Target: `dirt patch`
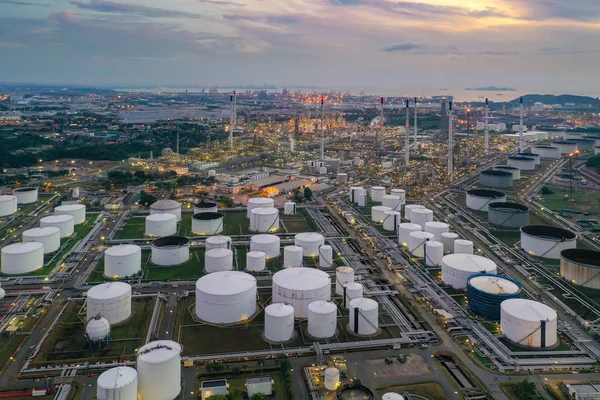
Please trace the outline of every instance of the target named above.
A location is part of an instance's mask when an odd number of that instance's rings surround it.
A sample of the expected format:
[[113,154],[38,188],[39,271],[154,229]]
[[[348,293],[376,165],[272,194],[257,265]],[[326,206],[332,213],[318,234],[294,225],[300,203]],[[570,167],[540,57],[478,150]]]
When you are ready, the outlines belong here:
[[431,372],[424,359],[420,356],[412,354],[414,355],[407,355],[405,363],[401,363],[396,359],[390,364],[386,363],[385,359],[371,359],[367,360],[367,368],[369,372],[369,375],[376,379],[396,378],[403,377],[421,376]]

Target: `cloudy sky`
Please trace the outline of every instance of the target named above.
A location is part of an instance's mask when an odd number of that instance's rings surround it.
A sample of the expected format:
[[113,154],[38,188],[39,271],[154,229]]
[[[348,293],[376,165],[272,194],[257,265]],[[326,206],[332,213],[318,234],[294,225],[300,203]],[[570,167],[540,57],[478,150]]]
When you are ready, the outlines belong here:
[[401,90],[475,87],[493,85],[548,92],[559,91],[600,93],[597,71],[600,64],[600,0],[186,0],[0,0],[0,82],[24,82],[119,85],[226,85],[251,84],[304,85],[343,89],[390,88]]

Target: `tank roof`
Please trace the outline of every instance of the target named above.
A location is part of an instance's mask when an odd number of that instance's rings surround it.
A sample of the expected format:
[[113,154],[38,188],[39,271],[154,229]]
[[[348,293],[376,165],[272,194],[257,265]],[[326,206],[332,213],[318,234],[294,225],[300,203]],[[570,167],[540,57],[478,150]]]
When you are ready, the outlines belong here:
[[559,150],[559,148],[554,146],[546,145],[537,145],[532,147],[535,149],[536,148],[544,149]]
[[137,379],[137,371],[133,368],[125,366],[118,366],[105,371],[99,376],[97,381],[97,385],[103,388],[110,389],[117,389],[122,388],[127,386],[133,382]]
[[167,236],[156,239],[151,243],[152,247],[160,248],[161,247],[178,247],[189,246],[190,242],[188,238],[181,236]]
[[70,220],[74,220],[74,216],[67,214],[62,214],[58,215],[51,215],[41,218],[40,222],[41,220],[45,223],[58,223],[65,222]]
[[308,304],[308,310],[314,313],[319,314],[327,314],[338,311],[336,305],[329,301],[321,300],[317,300],[312,302]]
[[497,176],[510,177],[512,178],[513,174],[509,172],[496,170],[485,170],[480,172],[481,175]]
[[484,189],[471,189],[466,192],[467,194],[468,195],[476,197],[495,198],[493,199],[501,198],[505,198],[506,194],[502,192],[494,190]]
[[172,220],[177,218],[175,214],[167,213],[154,213],[156,214],[151,214],[144,217],[148,220],[153,221],[165,221]]
[[124,282],[108,282],[106,283],[100,284],[91,288],[87,292],[87,297],[95,299],[112,299],[120,297],[129,293],[130,294],[132,289],[130,285]]
[[16,200],[16,196],[10,195],[0,195],[0,202],[14,201]]
[[215,244],[219,244],[229,242],[231,241],[231,238],[227,236],[217,235],[215,236],[211,236],[207,238],[205,242],[213,243]]
[[535,159],[530,157],[520,156],[509,156],[508,158],[509,160],[520,161],[535,161]]
[[281,303],[272,303],[265,308],[265,313],[275,317],[285,317],[294,314],[294,310],[293,306],[287,304]]
[[557,227],[545,225],[527,225],[520,228],[521,232],[533,236],[540,238],[544,238],[556,240],[571,240],[576,238],[576,234],[569,230]]
[[506,165],[494,165],[493,169],[494,168],[505,170],[521,170],[518,167]]
[[318,269],[302,267],[295,268],[289,268],[278,271],[272,276],[273,283],[283,288],[297,290],[308,290],[320,288],[331,283],[331,279],[327,273]]
[[105,255],[107,254],[111,256],[125,256],[141,252],[141,247],[137,245],[129,244],[120,244],[120,245],[108,247],[105,251]]
[[478,290],[488,293],[498,295],[513,295],[521,291],[521,286],[514,280],[501,276],[493,274],[477,274],[469,277],[467,284]]
[[30,241],[28,242],[19,242],[8,245],[2,248],[1,252],[5,254],[11,254],[15,255],[20,254],[24,254],[39,250],[39,249],[43,249],[43,243],[34,241]]
[[196,284],[196,288],[202,292],[213,295],[232,295],[246,292],[256,286],[256,278],[253,276],[247,273],[239,271],[218,271],[204,276],[197,280]]
[[181,207],[180,203],[176,201],[168,199],[164,200],[159,200],[154,203],[150,205],[150,209],[155,210],[171,210],[176,209]]
[[596,268],[600,268],[600,252],[598,251],[583,249],[566,249],[560,252],[561,259],[563,259],[566,261],[584,265],[589,267]]
[[65,204],[67,205],[62,205],[55,207],[54,211],[73,211],[78,210],[85,209],[85,205],[81,204]]
[[258,204],[263,203],[265,204],[274,202],[274,200],[270,198],[264,197],[253,197],[255,198],[250,198],[248,201],[248,203]]
[[473,254],[463,253],[456,253],[447,255],[442,258],[442,263],[456,270],[478,272],[485,272],[494,271],[497,266],[495,262],[487,258]]
[[23,235],[26,235],[32,237],[42,237],[58,233],[60,233],[60,228],[53,226],[50,226],[46,227],[37,227],[29,229],[23,232]]
[[278,214],[279,212],[280,211],[276,208],[271,208],[261,207],[257,207],[259,208],[254,208],[249,212],[252,214],[266,215],[273,214]]
[[138,364],[141,361],[147,363],[154,364],[166,362],[180,355],[182,350],[181,345],[176,342],[169,340],[157,340],[149,343],[143,346],[138,350],[137,355]]
[[206,202],[199,202],[195,204],[194,205],[195,208],[212,208],[217,207],[217,204],[218,203],[205,201]]
[[527,206],[516,203],[508,202],[498,202],[496,203],[491,203],[487,206],[490,208],[500,211],[524,212],[528,212],[530,210]]
[[223,218],[223,214],[216,212],[206,212],[202,213],[198,213],[193,215],[192,218],[196,220],[202,220],[206,221],[211,220],[215,220]]
[[13,189],[13,192],[28,192],[38,190],[38,188],[36,187],[21,187]]
[[557,320],[557,312],[550,307],[542,303],[526,299],[509,299],[501,302],[501,309],[505,312],[522,320],[533,322],[552,320]]
[[374,300],[367,298],[355,298],[350,301],[350,309],[357,308],[362,311],[368,311],[373,310],[378,308],[378,303]]
[[279,242],[280,238],[276,235],[270,234],[261,234],[257,235],[251,236],[251,241],[253,241],[257,243],[272,243]]
[[213,248],[205,252],[205,256],[214,257],[219,257],[228,256],[233,253],[232,250],[225,248]]
[[322,234],[313,232],[305,232],[303,233],[299,233],[295,235],[295,239],[299,240],[310,241],[319,241],[324,239],[324,237]]

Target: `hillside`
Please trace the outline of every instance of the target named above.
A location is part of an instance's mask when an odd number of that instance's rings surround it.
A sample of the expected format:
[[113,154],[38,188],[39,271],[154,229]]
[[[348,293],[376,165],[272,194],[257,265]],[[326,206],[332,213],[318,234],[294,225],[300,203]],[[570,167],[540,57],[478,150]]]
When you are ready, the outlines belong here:
[[[523,95],[524,103],[526,104],[538,102],[545,104],[559,104],[563,105],[566,103],[572,103],[576,105],[596,105],[597,99],[592,97],[586,96],[571,95],[565,94],[561,95],[537,94],[529,94],[524,96]],[[510,101],[509,103],[519,103],[519,98]]]

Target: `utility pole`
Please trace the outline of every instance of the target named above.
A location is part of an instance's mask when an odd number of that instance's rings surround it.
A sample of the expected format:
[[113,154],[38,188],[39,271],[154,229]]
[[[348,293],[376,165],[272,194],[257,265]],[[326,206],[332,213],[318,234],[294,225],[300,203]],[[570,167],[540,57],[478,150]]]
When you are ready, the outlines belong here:
[[449,114],[448,119],[449,117],[448,130],[449,134],[448,139],[449,150],[448,157],[448,170],[449,182],[453,181],[453,125],[452,106],[453,102],[451,100],[449,103]]
[[320,149],[320,153],[321,161],[325,160],[324,159],[324,98],[325,97],[321,96],[321,136]]
[[405,165],[408,166],[410,158],[409,151],[410,144],[409,143],[410,132],[409,103],[409,99],[406,99],[406,116],[405,129],[406,133],[405,138]]
[[417,97],[414,97],[414,105],[415,103],[414,112],[414,139],[413,143],[415,146],[416,147],[418,139],[417,138],[418,131],[417,122],[417,116],[418,118],[417,111]]
[[523,97],[520,97],[520,104],[519,109],[520,115],[519,136],[519,152],[523,154],[525,146],[524,140],[523,123]]
[[486,98],[485,101],[485,128],[484,145],[484,149],[486,156],[489,152],[489,122],[488,107],[489,109],[488,102],[488,98]]

